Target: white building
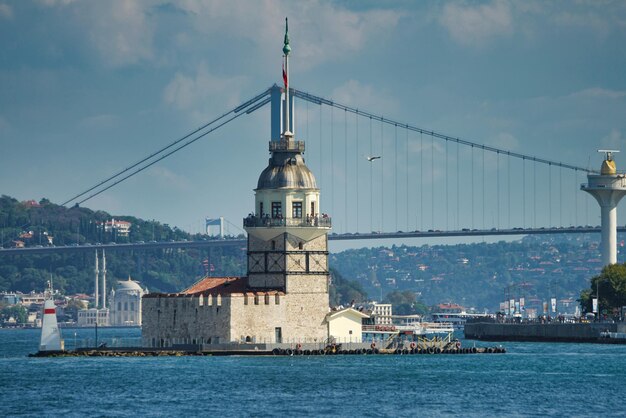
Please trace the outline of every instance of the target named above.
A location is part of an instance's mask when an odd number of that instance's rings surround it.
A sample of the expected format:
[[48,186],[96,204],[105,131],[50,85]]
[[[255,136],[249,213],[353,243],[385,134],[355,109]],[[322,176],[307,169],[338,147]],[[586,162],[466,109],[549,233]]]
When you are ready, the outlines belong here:
[[96,325],[96,321],[98,326],[103,326],[105,327],[110,325],[109,318],[109,309],[101,309],[92,308],[88,309],[83,309],[78,311],[78,316],[77,325],[80,327],[91,327]]
[[110,326],[141,326],[142,322],[142,316],[141,312],[142,304],[142,296],[148,293],[147,290],[142,288],[138,282],[131,280],[130,275],[128,280],[117,281],[116,287],[111,291],[110,300]]

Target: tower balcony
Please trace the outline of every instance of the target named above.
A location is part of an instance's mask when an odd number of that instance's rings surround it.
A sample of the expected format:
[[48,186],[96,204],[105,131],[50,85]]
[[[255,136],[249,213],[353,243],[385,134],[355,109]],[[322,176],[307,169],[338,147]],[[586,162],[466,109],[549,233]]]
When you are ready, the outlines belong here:
[[285,227],[308,228],[331,228],[332,226],[331,218],[327,216],[318,216],[302,218],[272,218],[268,216],[263,217],[255,216],[249,216],[243,220],[244,227],[251,228],[278,228]]
[[278,151],[289,152],[298,152],[303,153],[305,150],[305,145],[304,141],[300,141],[286,140],[282,139],[277,141],[269,141],[269,151],[272,152]]

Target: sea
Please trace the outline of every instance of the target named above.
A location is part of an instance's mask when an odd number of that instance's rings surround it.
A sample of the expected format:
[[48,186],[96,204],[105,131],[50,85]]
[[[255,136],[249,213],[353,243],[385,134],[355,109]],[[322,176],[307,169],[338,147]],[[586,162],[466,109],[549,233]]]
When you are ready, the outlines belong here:
[[[214,417],[268,416],[315,417],[388,417],[405,416],[514,417],[518,416],[593,417],[626,416],[626,345],[531,343],[501,343],[508,351],[504,354],[445,355],[373,355],[265,357],[245,356],[215,357],[195,357],[30,358],[27,354],[37,352],[40,330],[2,330],[0,334],[0,416],[73,417],[201,416]],[[140,339],[140,329],[100,329],[98,340],[124,344]],[[66,348],[95,343],[95,329],[63,329]],[[496,344],[461,340],[464,346],[492,346]]]

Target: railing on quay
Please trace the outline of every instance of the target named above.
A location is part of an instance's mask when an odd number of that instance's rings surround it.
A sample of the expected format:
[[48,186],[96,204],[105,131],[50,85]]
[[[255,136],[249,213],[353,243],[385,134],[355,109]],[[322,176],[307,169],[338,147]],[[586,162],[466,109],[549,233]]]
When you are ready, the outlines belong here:
[[277,218],[253,216],[248,217],[243,219],[243,223],[244,227],[316,227],[331,228],[332,224],[330,217],[319,216],[302,218]]
[[305,152],[305,145],[304,141],[295,141],[280,140],[276,141],[269,141],[269,151],[273,152],[274,151],[282,151]]

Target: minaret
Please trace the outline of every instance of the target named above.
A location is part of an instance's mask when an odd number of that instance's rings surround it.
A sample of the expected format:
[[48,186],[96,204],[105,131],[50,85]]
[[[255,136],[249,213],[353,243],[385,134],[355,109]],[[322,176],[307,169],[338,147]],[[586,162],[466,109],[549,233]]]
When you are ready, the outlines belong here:
[[107,272],[106,267],[106,258],[105,251],[103,248],[102,253],[103,257],[102,264],[103,264],[102,271],[103,278],[102,283],[102,308],[105,309],[107,308],[106,299],[106,276]]
[[96,248],[95,253],[95,292],[94,296],[95,302],[95,308],[98,309],[99,307],[99,275],[98,256],[98,252]]
[[588,183],[581,185],[581,190],[588,192],[596,199],[600,206],[601,210],[601,248],[603,265],[613,264],[617,263],[617,206],[622,197],[626,194],[626,176],[622,173],[617,173],[616,166],[611,154],[619,152],[615,150],[597,150],[605,154],[605,158],[602,164],[600,174],[588,174]]
[[290,127],[295,131],[290,115],[288,60],[291,50],[286,28],[283,50],[284,55],[283,76],[285,97],[283,110],[284,114],[281,138],[273,138],[269,143],[270,158],[268,165],[260,175],[255,193],[255,213],[244,219],[244,227],[248,234],[248,287],[254,291],[283,291],[290,300],[286,305],[286,317],[294,319],[288,324],[282,324],[282,338],[296,338],[324,339],[327,333],[323,326],[324,318],[328,311],[328,284],[329,280],[328,265],[327,236],[331,227],[331,218],[320,213],[320,192],[313,174],[306,165],[303,156],[305,145],[303,141],[296,141]]

